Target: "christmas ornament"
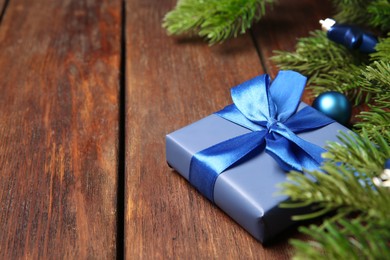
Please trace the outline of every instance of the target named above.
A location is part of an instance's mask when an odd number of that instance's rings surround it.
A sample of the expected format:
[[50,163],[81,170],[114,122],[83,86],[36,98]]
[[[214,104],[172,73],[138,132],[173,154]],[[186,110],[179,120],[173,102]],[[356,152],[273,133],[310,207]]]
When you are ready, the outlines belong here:
[[324,31],[327,32],[327,37],[331,40],[335,42],[343,45],[350,49],[356,49],[364,53],[370,53],[375,52],[375,47],[379,40],[373,35],[369,33],[365,32],[361,29],[355,26],[340,24],[336,24],[335,20],[328,18],[324,20],[320,20],[320,22]]
[[314,101],[312,105],[314,108],[340,123],[345,125],[348,123],[351,116],[351,107],[350,103],[346,97],[342,94],[338,92],[332,91],[328,91],[330,92],[325,92],[319,95]]
[[373,181],[376,186],[381,187],[386,187],[390,188],[390,159],[387,159],[385,163],[385,168],[381,175],[378,177],[373,178]]

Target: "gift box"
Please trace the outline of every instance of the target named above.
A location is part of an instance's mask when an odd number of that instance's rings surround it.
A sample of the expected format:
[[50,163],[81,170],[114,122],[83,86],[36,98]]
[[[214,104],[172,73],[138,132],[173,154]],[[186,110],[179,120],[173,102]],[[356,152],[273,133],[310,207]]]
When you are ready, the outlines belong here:
[[178,172],[206,197],[231,217],[259,241],[266,242],[292,224],[291,216],[308,209],[284,209],[277,207],[280,203],[287,200],[286,196],[278,195],[278,184],[286,181],[289,170],[316,169],[322,163],[321,153],[326,152],[323,148],[328,141],[337,141],[338,131],[348,131],[345,127],[330,119],[300,101],[306,81],[305,77],[293,71],[281,71],[272,83],[267,75],[259,76],[232,89],[233,104],[196,122],[166,136],[166,156],[168,164]]

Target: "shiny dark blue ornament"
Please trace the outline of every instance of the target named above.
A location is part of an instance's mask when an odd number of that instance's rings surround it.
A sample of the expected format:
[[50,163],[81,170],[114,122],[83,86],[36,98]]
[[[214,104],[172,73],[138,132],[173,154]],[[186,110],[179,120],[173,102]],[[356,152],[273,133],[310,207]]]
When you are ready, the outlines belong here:
[[363,53],[372,53],[376,51],[375,47],[378,41],[377,37],[370,33],[364,31],[360,28],[355,26],[342,24],[337,24],[335,20],[329,18],[319,21],[322,25],[323,30],[327,32],[327,37],[331,40],[335,42],[343,45],[350,49],[354,50],[358,50]]
[[330,92],[325,92],[319,95],[314,101],[312,105],[314,108],[323,113],[329,117],[344,125],[348,124],[351,116],[351,105],[349,101],[346,96],[338,92],[332,91],[328,91]]

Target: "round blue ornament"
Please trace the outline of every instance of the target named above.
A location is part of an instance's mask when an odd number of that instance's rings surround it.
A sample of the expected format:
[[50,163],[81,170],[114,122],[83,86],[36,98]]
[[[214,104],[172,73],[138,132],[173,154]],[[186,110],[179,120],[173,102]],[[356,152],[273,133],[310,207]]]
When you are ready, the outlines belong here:
[[312,105],[314,108],[340,123],[341,124],[346,125],[349,121],[351,116],[351,112],[352,108],[350,103],[346,96],[338,92],[332,91],[328,91],[330,92],[325,92],[319,95],[314,101]]

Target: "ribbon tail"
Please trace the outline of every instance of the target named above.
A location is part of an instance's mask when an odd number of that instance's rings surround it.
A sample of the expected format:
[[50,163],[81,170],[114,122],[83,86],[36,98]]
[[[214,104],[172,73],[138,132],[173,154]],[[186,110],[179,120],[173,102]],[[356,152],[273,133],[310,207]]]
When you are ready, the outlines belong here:
[[314,130],[315,129],[320,128],[335,122],[334,120],[328,117],[309,106],[306,106],[288,119],[284,124],[289,130],[295,133],[300,133]]
[[214,187],[217,177],[221,173],[255,149],[261,146],[264,142],[267,132],[263,130],[264,131],[256,131],[235,137],[205,149],[195,154],[191,159],[189,180],[192,185],[211,201],[214,202]]
[[292,133],[293,135],[287,134],[282,137],[274,133],[273,137],[267,137],[266,143],[267,143],[266,151],[277,161],[280,167],[286,171],[296,170],[301,171],[305,169],[311,170],[316,169],[320,166],[323,161],[321,154],[325,152],[326,150],[318,146],[304,140]]

